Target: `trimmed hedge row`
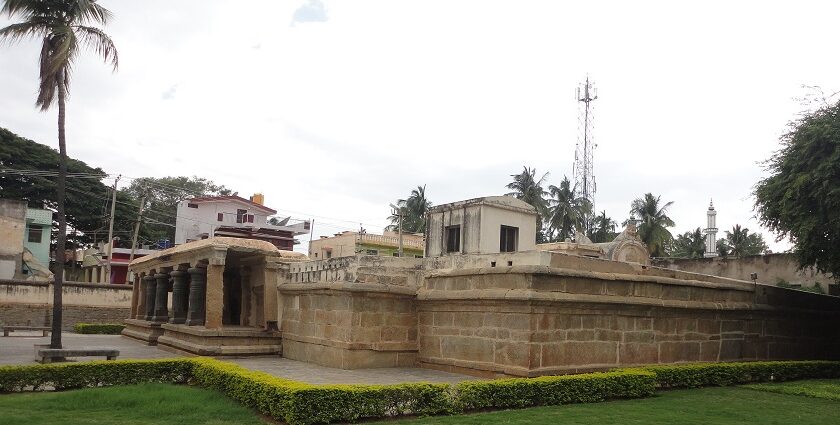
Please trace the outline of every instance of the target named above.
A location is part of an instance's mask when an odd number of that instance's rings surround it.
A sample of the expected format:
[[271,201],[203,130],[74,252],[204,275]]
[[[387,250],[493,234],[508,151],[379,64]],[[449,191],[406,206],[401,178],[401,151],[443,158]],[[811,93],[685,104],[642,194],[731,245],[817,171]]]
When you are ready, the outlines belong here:
[[642,369],[655,374],[658,386],[664,388],[693,388],[705,386],[726,386],[756,382],[783,381],[822,378],[840,378],[840,362],[834,361],[764,361],[760,362],[741,362],[674,365],[661,365],[645,367]]
[[105,324],[83,323],[76,323],[74,326],[74,332],[80,334],[98,334],[119,335],[125,326],[121,324]]
[[377,418],[407,415],[426,415],[449,414],[472,409],[531,406],[602,401],[607,399],[651,396],[655,388],[654,374],[640,370],[547,377],[464,382],[453,386],[448,384],[413,383],[396,385],[315,385],[279,378],[263,372],[253,371],[235,364],[209,358],[184,359],[99,361],[79,363],[15,366],[0,366],[0,392],[15,392],[53,388],[57,390],[150,382],[190,383],[218,391],[235,400],[262,413],[292,424],[305,424],[354,421],[365,418]]
[[525,378],[502,379],[489,381],[466,381],[456,385],[457,399],[460,408],[464,410],[495,408],[517,408],[534,406],[600,402],[610,399],[625,398],[639,398],[653,395],[656,389],[655,373],[636,369],[626,369],[612,372]]
[[16,365],[0,366],[0,392],[36,391],[51,388],[61,390],[114,385],[127,385],[151,382],[170,383],[186,383],[192,375],[193,365],[188,360],[178,359],[164,359],[162,360],[133,360],[99,361],[18,366]]
[[284,379],[211,358],[183,358],[155,360],[128,360],[17,366],[0,366],[0,392],[18,392],[53,388],[58,390],[115,385],[128,385],[148,382],[187,383],[218,391],[260,412],[291,424],[305,424],[354,421],[365,418],[378,418],[405,415],[428,415],[456,413],[469,410],[596,402],[619,398],[638,398],[652,395],[657,387],[669,388],[729,385],[765,381],[840,377],[840,362],[820,361],[792,361],[677,365],[624,369],[601,373],[463,382],[455,385],[419,383],[395,385],[315,385]]

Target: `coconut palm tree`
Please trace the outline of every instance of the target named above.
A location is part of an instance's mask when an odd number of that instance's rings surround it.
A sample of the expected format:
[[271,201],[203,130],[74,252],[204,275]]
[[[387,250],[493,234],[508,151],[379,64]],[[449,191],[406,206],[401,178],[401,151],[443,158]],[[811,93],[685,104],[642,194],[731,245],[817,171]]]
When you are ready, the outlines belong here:
[[673,244],[673,248],[669,254],[671,256],[681,258],[702,258],[705,254],[705,239],[700,227],[696,228],[696,229],[677,236]]
[[575,188],[572,187],[568,178],[565,175],[559,187],[552,185],[549,186],[548,215],[547,221],[549,226],[549,231],[554,241],[562,241],[568,238],[574,238],[577,231],[583,231],[586,223],[586,217],[590,214],[591,208],[590,202],[585,198],[575,196]]
[[732,231],[725,231],[726,235],[726,244],[730,249],[729,254],[739,258],[745,256],[762,254],[768,248],[761,235],[756,233],[750,233],[748,228],[743,228],[737,224],[733,226]]
[[106,25],[112,14],[94,0],[5,0],[0,11],[11,19],[20,18],[21,21],[0,29],[0,39],[16,42],[30,37],[42,40],[39,61],[40,82],[36,104],[44,112],[54,105],[58,106],[58,138],[60,161],[57,188],[57,210],[58,229],[56,249],[56,259],[58,266],[55,271],[51,348],[61,348],[63,268],[67,226],[65,212],[65,185],[67,169],[67,159],[65,129],[66,98],[69,92],[72,67],[82,48],[90,48],[115,70],[118,64],[117,50],[109,36],[100,29],[88,24]]
[[595,216],[592,220],[592,224],[590,227],[590,233],[588,236],[593,242],[600,243],[612,241],[617,235],[615,230],[617,225],[616,222],[606,215],[606,211],[602,211],[599,215]]
[[513,196],[531,205],[535,208],[538,215],[537,220],[537,229],[536,240],[541,241],[546,238],[543,232],[543,220],[549,215],[548,204],[545,198],[547,193],[543,187],[549,173],[545,173],[538,180],[536,177],[536,169],[523,166],[523,171],[519,174],[510,175],[514,180],[505,186],[513,192],[506,193],[506,196]]
[[[403,212],[402,230],[405,232],[420,233],[424,233],[426,226],[426,215],[433,204],[425,197],[425,185],[419,186],[411,192],[410,196],[406,199],[399,199],[396,204]],[[389,218],[392,224],[386,227],[385,230],[392,231],[398,230],[399,214],[392,214]]]
[[665,247],[672,241],[673,237],[667,228],[676,225],[667,215],[667,210],[674,202],[668,202],[660,207],[661,197],[652,195],[652,193],[646,193],[644,197],[635,199],[632,203],[630,212],[631,216],[638,217],[639,221],[638,230],[638,235],[647,246],[652,257],[660,257],[666,254]]

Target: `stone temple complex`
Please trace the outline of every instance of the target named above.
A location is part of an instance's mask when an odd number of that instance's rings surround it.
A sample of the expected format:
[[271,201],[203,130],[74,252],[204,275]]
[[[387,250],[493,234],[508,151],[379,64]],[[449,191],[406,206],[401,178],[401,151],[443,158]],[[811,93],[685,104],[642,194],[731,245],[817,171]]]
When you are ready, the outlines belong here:
[[596,370],[633,365],[708,361],[835,358],[840,356],[840,333],[834,325],[840,317],[840,299],[731,279],[651,267],[646,249],[631,225],[611,243],[594,244],[580,237],[575,242],[535,245],[536,214],[531,206],[510,197],[486,197],[434,207],[428,215],[425,258],[358,256],[313,260],[302,254],[279,250],[266,242],[221,237],[188,243],[132,262],[136,274],[131,313],[124,335],[174,351],[205,355],[268,354],[345,369],[405,366],[419,366],[486,376],[534,376]]

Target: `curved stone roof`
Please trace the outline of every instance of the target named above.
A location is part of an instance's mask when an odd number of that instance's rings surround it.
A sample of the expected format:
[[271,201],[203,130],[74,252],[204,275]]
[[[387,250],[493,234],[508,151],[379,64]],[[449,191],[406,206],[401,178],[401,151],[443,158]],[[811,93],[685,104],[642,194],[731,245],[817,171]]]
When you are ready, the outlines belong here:
[[141,264],[161,257],[201,250],[211,247],[217,247],[242,252],[251,252],[260,253],[274,257],[303,260],[308,258],[305,254],[291,251],[286,251],[280,250],[268,242],[259,240],[229,237],[214,237],[211,238],[190,242],[153,253],[149,255],[141,257],[132,261],[131,266]]

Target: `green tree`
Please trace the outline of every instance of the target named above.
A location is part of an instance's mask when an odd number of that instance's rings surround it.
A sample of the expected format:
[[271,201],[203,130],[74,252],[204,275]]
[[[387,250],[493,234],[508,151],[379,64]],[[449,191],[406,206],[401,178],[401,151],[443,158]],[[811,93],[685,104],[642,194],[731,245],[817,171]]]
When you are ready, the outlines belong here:
[[[193,197],[210,196],[225,196],[233,194],[231,189],[202,177],[194,176],[190,177],[182,176],[169,176],[158,178],[145,177],[133,180],[130,185],[121,191],[129,198],[137,202],[141,199],[145,199],[144,212],[144,222],[141,227],[140,238],[152,242],[164,239],[174,241],[177,216],[177,204],[182,201]],[[131,217],[136,217],[137,211],[131,212]]]
[[699,227],[694,230],[687,232],[677,236],[672,245],[671,251],[669,255],[673,257],[684,258],[700,258],[704,257],[705,251],[705,238],[700,228]]
[[[49,147],[21,137],[0,127],[0,169],[6,170],[0,174],[0,198],[25,200],[32,208],[45,208],[56,211],[58,206],[57,177],[60,160],[59,152]],[[111,198],[110,189],[101,180],[108,175],[102,169],[89,167],[86,163],[69,157],[67,163],[69,176],[66,181],[66,191],[70,194],[65,201],[65,214],[67,226],[75,230],[68,235],[66,248],[70,248],[70,243],[83,246],[92,242],[96,229],[107,233],[107,223]],[[118,193],[116,212],[116,217],[132,217],[136,212],[137,207],[133,200],[123,193]],[[53,234],[50,236],[54,250],[58,232],[57,216],[54,216]],[[125,226],[119,219],[115,227],[118,233],[129,230],[131,225]]]
[[728,258],[731,254],[731,248],[727,243],[726,239],[719,239],[716,243],[716,247],[718,255],[724,259]]
[[792,242],[801,268],[813,266],[820,272],[831,274],[840,281],[840,196],[840,102],[830,104],[826,101],[821,107],[804,115],[790,124],[790,130],[781,137],[781,149],[775,152],[765,164],[769,176],[759,181],[754,190],[755,206],[760,223],[778,234],[779,240],[788,239]]
[[[0,29],[0,38],[15,41],[30,37],[41,38],[40,69],[40,82],[36,104],[42,111],[46,111],[55,103],[58,107],[58,139],[60,158],[57,188],[57,203],[58,223],[57,246],[64,247],[66,238],[65,189],[68,164],[65,133],[65,103],[68,92],[73,62],[78,56],[82,47],[89,47],[106,61],[111,63],[115,71],[118,64],[117,50],[110,37],[100,29],[87,25],[91,23],[105,25],[112,15],[109,11],[92,0],[6,0],[0,12],[12,19],[19,17],[22,21]],[[55,274],[51,348],[61,348],[63,267],[58,267]]]
[[638,234],[642,241],[647,245],[652,257],[661,257],[666,255],[666,246],[671,243],[673,237],[667,228],[676,225],[667,215],[667,210],[674,202],[668,202],[660,206],[661,199],[660,195],[655,197],[652,193],[646,193],[644,197],[635,199],[632,203],[630,214],[636,217],[641,221],[638,227]]
[[[423,186],[419,186],[415,189],[411,191],[410,196],[406,199],[400,199],[396,202],[396,206],[401,209],[403,214],[402,225],[403,232],[418,233],[424,233],[426,228],[426,215],[433,204],[426,198],[425,190],[426,186]],[[392,224],[386,227],[385,230],[390,231],[397,231],[399,224],[399,214],[393,214],[388,218]]]
[[761,235],[757,233],[750,233],[748,229],[736,224],[731,231],[725,231],[726,237],[726,245],[729,249],[729,254],[738,258],[753,255],[758,255],[764,253],[768,248]]
[[547,221],[549,229],[549,235],[551,240],[556,241],[563,241],[568,238],[573,239],[578,231],[584,231],[586,218],[590,213],[591,209],[591,205],[587,199],[575,196],[575,191],[568,178],[564,176],[559,187],[552,185],[549,186],[548,213]]
[[617,224],[614,220],[607,216],[605,211],[603,211],[598,215],[594,216],[592,219],[592,223],[589,227],[590,231],[587,236],[595,243],[600,243],[609,242],[615,239],[617,236],[616,228]]
[[535,235],[537,242],[546,242],[548,238],[543,229],[543,222],[549,215],[549,207],[546,198],[547,193],[543,186],[549,174],[545,173],[538,180],[536,177],[536,169],[523,166],[522,173],[511,175],[514,180],[505,187],[513,192],[506,193],[507,196],[513,196],[531,205],[535,208],[538,215],[537,220],[537,234]]

